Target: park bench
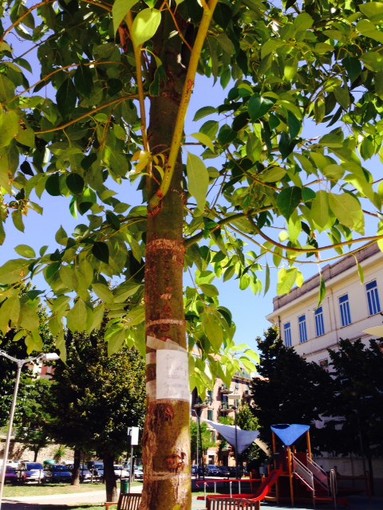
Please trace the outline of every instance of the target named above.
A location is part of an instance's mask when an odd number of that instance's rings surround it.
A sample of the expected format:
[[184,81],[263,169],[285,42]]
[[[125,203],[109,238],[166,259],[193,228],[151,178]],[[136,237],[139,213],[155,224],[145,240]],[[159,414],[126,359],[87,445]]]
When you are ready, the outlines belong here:
[[109,510],[109,506],[117,506],[117,510],[139,510],[141,499],[141,493],[120,493],[119,498],[117,502],[105,502],[105,510]]
[[252,500],[236,498],[224,497],[207,497],[207,510],[260,510],[260,502]]

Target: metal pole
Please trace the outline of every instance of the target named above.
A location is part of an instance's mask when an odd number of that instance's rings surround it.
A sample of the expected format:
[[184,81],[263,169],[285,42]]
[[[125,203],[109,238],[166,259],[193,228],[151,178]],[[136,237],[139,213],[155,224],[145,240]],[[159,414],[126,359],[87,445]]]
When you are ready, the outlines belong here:
[[17,372],[15,384],[14,389],[11,409],[9,419],[9,426],[7,435],[6,439],[5,448],[3,456],[3,464],[1,473],[0,484],[0,510],[1,510],[3,495],[3,491],[5,483],[6,464],[7,464],[11,438],[15,411],[19,386],[20,379],[22,366],[24,365],[25,361],[17,361]]
[[238,439],[237,420],[237,410],[236,406],[234,406],[234,410],[235,430],[235,454],[236,474],[236,478],[239,479],[238,464]]
[[197,474],[197,478],[199,478],[199,471],[200,467],[199,456],[199,438],[200,422],[199,418],[197,413],[197,429],[196,448],[196,458]]

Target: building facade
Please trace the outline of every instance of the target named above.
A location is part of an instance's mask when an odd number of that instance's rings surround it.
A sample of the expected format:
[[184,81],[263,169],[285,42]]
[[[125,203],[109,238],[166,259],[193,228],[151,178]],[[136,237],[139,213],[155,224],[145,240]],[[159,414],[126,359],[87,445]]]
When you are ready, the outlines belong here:
[[[365,331],[372,327],[383,326],[383,254],[374,242],[330,265],[324,267],[321,274],[308,279],[300,288],[294,288],[289,294],[273,298],[273,312],[266,318],[279,329],[281,337],[287,347],[292,347],[309,362],[313,361],[325,367],[328,362],[327,349],[336,349],[340,339],[354,340],[358,338],[367,343],[372,336]],[[324,280],[326,287],[326,296],[318,306],[319,299],[320,277]]]

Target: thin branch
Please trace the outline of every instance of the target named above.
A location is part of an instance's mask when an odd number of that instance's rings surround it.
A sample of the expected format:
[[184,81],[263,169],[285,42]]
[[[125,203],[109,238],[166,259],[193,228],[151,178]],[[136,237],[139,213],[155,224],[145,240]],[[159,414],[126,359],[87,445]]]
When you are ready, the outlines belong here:
[[146,111],[145,104],[145,94],[143,86],[142,61],[142,46],[140,45],[137,46],[134,41],[132,29],[133,21],[132,11],[131,13],[130,9],[125,19],[127,23],[130,34],[134,52],[136,71],[138,95],[139,100],[141,128],[143,144],[144,150],[149,153],[150,149],[148,138],[147,127]]
[[195,79],[202,49],[206,39],[207,34],[218,0],[211,0],[208,6],[204,4],[204,10],[193,49],[191,53],[190,59],[176,121],[168,160],[164,170],[164,174],[163,179],[159,188],[149,202],[149,209],[153,211],[158,207],[162,199],[168,192],[175,168],[176,163],[182,143],[184,135],[184,128],[187,112],[194,86]]
[[65,124],[45,130],[41,131],[36,131],[34,135],[42,135],[58,131],[63,130],[75,124],[80,121],[93,116],[94,114],[103,110],[111,106],[116,105],[125,101],[129,99],[137,99],[137,95],[128,95],[130,96],[125,96],[117,99],[105,104],[93,109],[90,111],[70,121]]

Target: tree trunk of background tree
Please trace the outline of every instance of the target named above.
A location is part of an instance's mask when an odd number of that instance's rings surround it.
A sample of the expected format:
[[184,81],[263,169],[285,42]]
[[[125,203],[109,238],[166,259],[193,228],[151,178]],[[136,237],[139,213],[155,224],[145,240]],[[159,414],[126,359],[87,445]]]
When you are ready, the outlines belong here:
[[[176,398],[157,398],[156,392],[158,388],[157,359],[158,350],[162,349],[177,350],[184,359],[177,368],[187,371],[183,383],[188,379],[187,353],[183,299],[184,245],[183,240],[184,192],[182,186],[182,177],[183,167],[179,156],[170,190],[164,198],[158,210],[149,211],[147,231],[145,281],[147,352],[147,395],[148,403],[143,444],[144,477],[143,502],[142,508],[152,510],[167,510],[171,509],[188,510],[191,506],[190,447],[189,425],[190,415],[189,401]],[[185,73],[184,69],[177,63],[176,49],[169,44],[166,48],[166,54],[162,54],[162,61],[166,66],[167,82],[159,96],[151,99],[149,135],[152,150],[167,157],[173,134]],[[147,189],[150,197],[156,189]]]
[[114,457],[111,455],[105,454],[103,455],[104,471],[104,480],[105,484],[106,494],[107,501],[117,501],[118,497],[117,491],[116,476],[114,472]]
[[72,485],[74,485],[78,486],[80,483],[80,474],[81,454],[81,450],[75,447],[74,452],[74,462],[72,474]]

